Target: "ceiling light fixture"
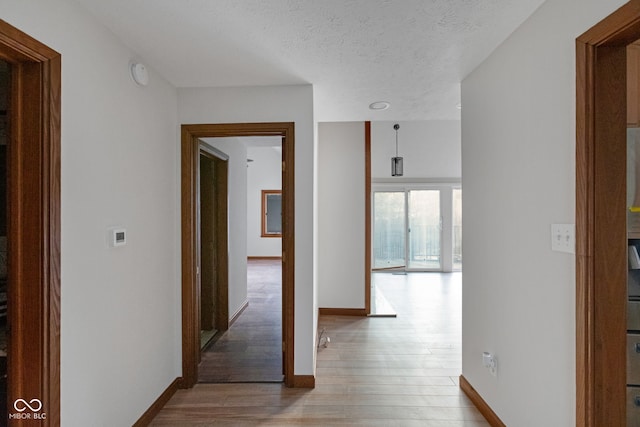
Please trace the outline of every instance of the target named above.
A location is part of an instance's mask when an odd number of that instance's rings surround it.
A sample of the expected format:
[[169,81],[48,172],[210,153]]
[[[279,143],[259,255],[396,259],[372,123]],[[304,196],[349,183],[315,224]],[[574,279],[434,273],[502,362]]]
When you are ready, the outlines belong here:
[[396,133],[396,156],[391,158],[391,175],[395,177],[396,176],[403,176],[403,157],[398,157],[398,129],[400,128],[399,124],[395,124],[393,127]]
[[374,102],[369,105],[369,109],[374,110],[385,110],[389,108],[390,107],[390,103],[386,101],[376,101],[378,102]]

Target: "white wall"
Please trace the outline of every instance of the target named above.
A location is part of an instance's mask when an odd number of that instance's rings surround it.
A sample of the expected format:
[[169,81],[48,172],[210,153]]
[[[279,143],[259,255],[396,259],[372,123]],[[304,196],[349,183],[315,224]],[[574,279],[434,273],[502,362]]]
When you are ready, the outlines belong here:
[[[550,251],[550,223],[575,223],[575,39],[623,3],[619,0],[549,0],[462,83],[462,144],[464,247],[463,320],[463,374],[507,425],[523,427],[575,425],[575,256]],[[494,352],[499,360],[498,378],[493,378],[482,366],[482,351]]]
[[[179,282],[179,226],[176,91],[151,69],[149,87],[136,87],[129,78],[128,61],[136,55],[117,40],[111,33],[74,3],[57,0],[43,1],[13,1],[1,0],[2,19],[24,31],[62,54],[62,144],[61,328],[61,424],[65,426],[99,426],[132,425],[181,371],[181,348]],[[119,248],[108,248],[107,227],[125,226],[128,232],[127,246]]]
[[247,191],[247,252],[247,256],[266,257],[281,256],[281,237],[261,237],[262,212],[261,195],[261,190],[281,190],[281,173],[282,152],[280,147],[247,147],[247,157],[253,160],[246,169],[248,190]]
[[314,362],[316,325],[314,313],[317,309],[314,303],[313,250],[314,246],[313,235],[313,174],[314,158],[313,90],[310,85],[290,86],[203,88],[187,88],[178,90],[178,109],[179,123],[185,124],[208,123],[285,122],[295,122],[295,236],[296,240],[295,257],[295,353],[294,371],[296,375],[311,375],[315,373],[315,366]]
[[461,177],[461,121],[432,120],[430,121],[385,122],[371,122],[371,151],[372,177],[373,181],[391,178],[391,158],[395,156],[395,131],[393,127],[396,123],[400,125],[398,132],[398,155],[404,158],[404,175],[402,181],[413,179],[434,178],[438,179],[449,178],[457,180]]
[[246,163],[247,151],[245,144],[239,138],[203,138],[204,142],[229,156],[228,163],[228,228],[229,286],[228,290],[229,316],[230,320],[242,307],[247,300],[247,171]]
[[324,308],[364,308],[364,289],[365,231],[364,227],[365,203],[365,145],[364,122],[318,123],[317,177],[318,247],[317,261],[318,265],[318,305]]

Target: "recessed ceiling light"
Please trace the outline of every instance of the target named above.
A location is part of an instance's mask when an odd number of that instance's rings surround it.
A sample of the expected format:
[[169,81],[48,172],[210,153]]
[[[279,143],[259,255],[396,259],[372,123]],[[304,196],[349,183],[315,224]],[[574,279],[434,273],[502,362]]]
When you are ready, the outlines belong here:
[[386,101],[378,101],[370,104],[369,107],[372,110],[385,110],[389,108],[390,107],[390,103]]

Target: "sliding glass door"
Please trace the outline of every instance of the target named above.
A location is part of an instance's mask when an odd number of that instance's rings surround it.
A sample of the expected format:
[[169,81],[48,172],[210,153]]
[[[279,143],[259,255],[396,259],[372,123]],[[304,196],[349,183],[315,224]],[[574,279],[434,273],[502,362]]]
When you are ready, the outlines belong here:
[[459,188],[455,188],[452,193],[453,195],[453,270],[457,271],[462,269],[462,190]]
[[460,271],[462,267],[462,191],[457,184],[445,185],[399,185],[382,184],[374,186],[372,200],[373,222],[373,263],[373,270],[442,271]]
[[373,265],[373,269],[385,269],[406,268],[406,259],[405,255],[406,249],[406,209],[405,192],[389,192],[382,191],[378,192],[374,192],[374,214]]
[[408,231],[408,260],[407,269],[432,270],[441,270],[441,242],[442,226],[440,204],[440,190],[411,190],[406,192],[408,199],[408,218],[409,224]]

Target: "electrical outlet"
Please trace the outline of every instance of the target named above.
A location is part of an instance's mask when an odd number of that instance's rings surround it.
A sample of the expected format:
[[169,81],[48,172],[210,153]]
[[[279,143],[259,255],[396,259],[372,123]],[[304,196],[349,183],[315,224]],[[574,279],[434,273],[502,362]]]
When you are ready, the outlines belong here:
[[553,251],[569,253],[575,253],[575,224],[551,224],[551,247]]
[[498,366],[497,359],[494,355],[488,352],[483,352],[483,366],[488,369],[490,374],[495,377],[497,376],[497,370]]

